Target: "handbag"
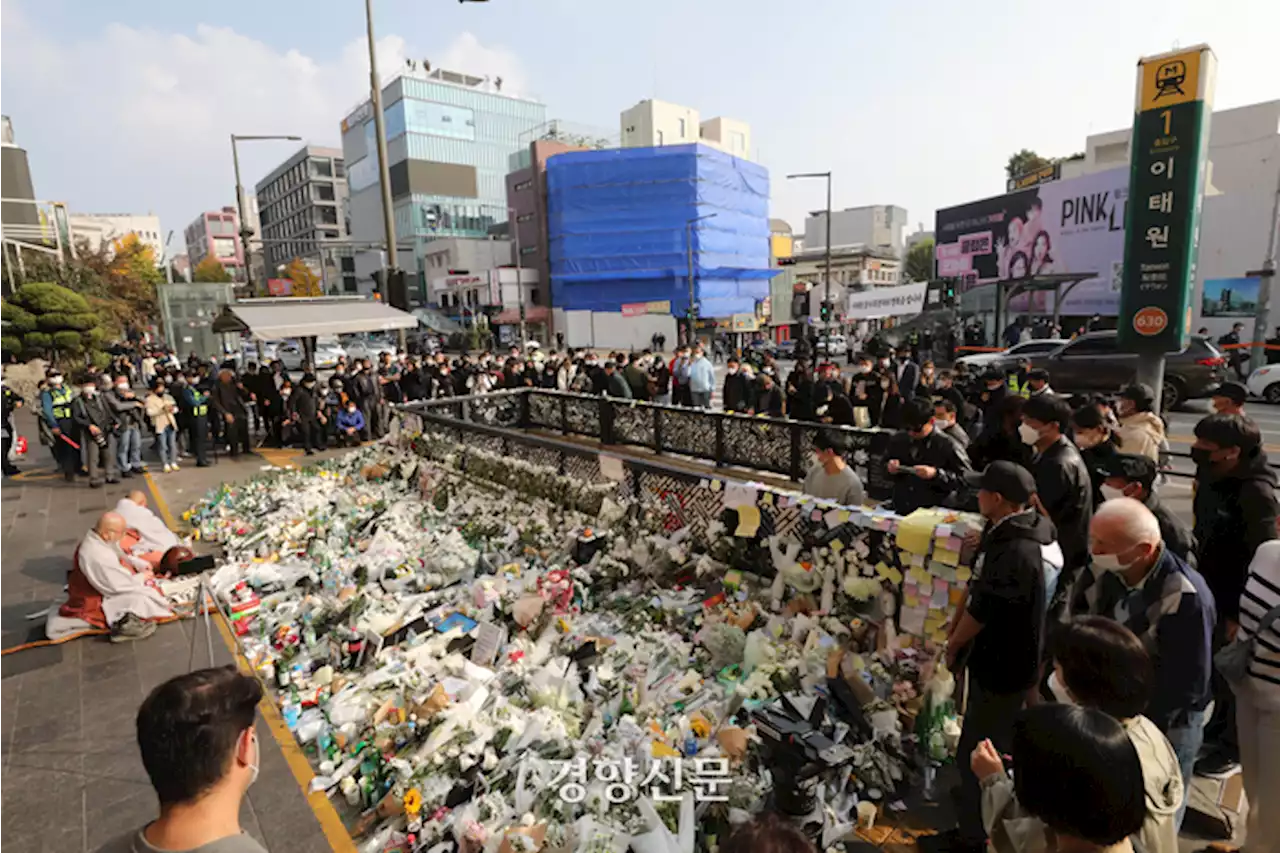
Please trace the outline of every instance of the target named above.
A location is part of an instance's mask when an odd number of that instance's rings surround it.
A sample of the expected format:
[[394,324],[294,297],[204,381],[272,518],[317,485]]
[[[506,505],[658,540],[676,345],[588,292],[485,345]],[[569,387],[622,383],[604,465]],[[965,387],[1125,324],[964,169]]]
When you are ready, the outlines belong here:
[[1214,656],[1214,665],[1228,682],[1235,683],[1243,682],[1248,675],[1248,669],[1255,655],[1257,638],[1271,626],[1280,616],[1280,604],[1266,612],[1259,621],[1256,630],[1245,640],[1236,639],[1221,648]]

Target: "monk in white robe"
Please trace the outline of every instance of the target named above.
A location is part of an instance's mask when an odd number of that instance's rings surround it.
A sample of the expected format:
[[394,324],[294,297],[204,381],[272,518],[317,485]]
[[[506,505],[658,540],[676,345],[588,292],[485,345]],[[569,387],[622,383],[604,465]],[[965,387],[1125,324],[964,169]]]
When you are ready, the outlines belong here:
[[[61,611],[64,616],[78,616],[92,623],[98,621],[88,617],[95,609],[100,611],[102,622],[113,628],[130,614],[135,618],[131,622],[155,620],[172,616],[173,611],[156,583],[154,575],[147,561],[130,555],[121,548],[120,541],[128,527],[125,520],[119,513],[109,512],[104,514],[82,540],[76,552],[76,564],[69,579],[69,599]],[[101,598],[100,607],[94,608],[93,594],[86,594],[83,581]],[[68,612],[69,608],[80,612]]]
[[142,491],[134,490],[117,504],[115,511],[124,518],[128,528],[121,546],[128,552],[146,560],[153,571],[158,567],[165,552],[183,543],[161,518],[149,509],[146,496]]

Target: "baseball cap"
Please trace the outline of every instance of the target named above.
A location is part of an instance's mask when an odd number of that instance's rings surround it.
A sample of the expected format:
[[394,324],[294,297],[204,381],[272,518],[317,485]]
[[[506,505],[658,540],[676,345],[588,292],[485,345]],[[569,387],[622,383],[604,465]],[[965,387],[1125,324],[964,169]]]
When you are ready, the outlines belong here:
[[1101,460],[1094,470],[1104,478],[1117,477],[1142,484],[1149,491],[1155,480],[1157,473],[1156,463],[1145,455],[1122,453],[1115,453]]
[[1124,387],[1118,396],[1122,399],[1126,399],[1139,404],[1149,405],[1155,400],[1155,394],[1153,390],[1149,385],[1142,383],[1134,383]]
[[1217,389],[1212,392],[1212,396],[1228,398],[1234,405],[1243,405],[1247,400],[1248,393],[1246,387],[1241,383],[1234,381],[1228,381],[1221,384]]
[[1011,501],[1020,504],[1026,504],[1036,491],[1035,478],[1023,467],[1015,463],[1001,460],[990,463],[982,472],[969,472],[965,478],[968,485],[998,494]]

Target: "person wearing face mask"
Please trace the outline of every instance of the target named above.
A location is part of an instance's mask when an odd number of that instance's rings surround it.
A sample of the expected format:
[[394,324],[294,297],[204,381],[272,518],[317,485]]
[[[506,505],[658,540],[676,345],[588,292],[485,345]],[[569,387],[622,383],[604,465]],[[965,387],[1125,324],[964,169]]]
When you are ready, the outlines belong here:
[[786,410],[790,418],[800,420],[812,420],[814,416],[813,411],[813,381],[810,373],[807,359],[799,358],[791,372],[787,376],[785,384],[786,402]]
[[756,397],[753,406],[754,413],[776,418],[784,417],[784,400],[781,389],[777,387],[773,374],[765,372],[760,375],[755,391]]
[[914,397],[920,381],[921,373],[919,365],[912,359],[910,347],[900,346],[897,350],[895,361],[887,365],[882,361],[882,369],[888,368],[891,375],[904,397]]
[[119,425],[114,413],[91,379],[87,377],[82,384],[81,393],[72,403],[72,416],[80,431],[83,460],[88,471],[90,488],[102,488],[104,480],[109,483],[119,483],[120,477],[116,465],[116,436]]
[[662,404],[669,404],[671,400],[671,374],[666,360],[658,353],[652,360],[649,369],[649,384],[652,390],[652,399],[656,402]]
[[[970,472],[966,482],[977,491],[978,506],[987,523],[979,543],[974,576],[965,600],[950,624],[945,653],[948,667],[956,670],[963,657],[969,683],[967,703],[957,754],[966,757],[982,743],[992,741],[1002,750],[1009,748],[1013,725],[1029,689],[1038,681],[1044,638],[1049,575],[1061,568],[1061,553],[1055,544],[1053,524],[1029,507],[1036,483],[1023,467],[1007,462],[995,462],[979,473]],[[982,851],[986,836],[981,809],[982,791],[979,777],[962,762],[960,786],[955,791],[958,827],[930,842],[921,839],[921,850]]]
[[363,415],[353,402],[348,402],[346,408],[337,415],[337,427],[340,443],[344,446],[358,446],[360,442],[360,436],[365,427],[365,423]]
[[1158,472],[1155,464],[1147,456],[1117,452],[1100,461],[1094,471],[1101,478],[1100,491],[1103,501],[1124,497],[1140,501],[1156,517],[1160,527],[1162,540],[1167,548],[1194,568],[1198,567],[1195,538],[1189,526],[1161,501],[1153,488]]
[[[287,416],[296,436],[301,439],[306,455],[314,455],[314,450],[326,448],[326,441],[324,435],[326,417],[320,410],[316,378],[313,374],[307,373],[303,377],[299,388],[290,390],[289,394],[285,396]],[[355,406],[354,401],[347,401],[346,406]]]
[[194,671],[174,678],[155,688],[142,703],[137,715],[137,739],[142,762],[159,800],[159,817],[97,849],[97,853],[153,853],[157,851],[186,851],[190,853],[266,853],[260,844],[242,830],[239,821],[245,793],[258,777],[261,755],[255,727],[257,705],[263,694],[261,683],[231,666]]
[[98,627],[110,628],[110,641],[118,643],[144,639],[155,632],[155,620],[173,616],[172,610],[156,583],[150,564],[140,557],[134,557],[123,550],[120,543],[127,529],[127,521],[117,512],[108,512],[100,516],[93,529],[87,532],[77,547],[68,579],[67,601],[59,607],[59,614],[64,617],[80,619]]
[[[1239,628],[1239,603],[1249,565],[1260,545],[1276,538],[1277,498],[1277,476],[1267,460],[1258,426],[1249,418],[1228,414],[1212,414],[1199,421],[1194,428],[1195,439],[1190,452],[1196,467],[1193,513],[1198,560],[1218,604],[1217,643],[1222,644],[1234,638]],[[1215,710],[1206,737],[1211,746],[1198,768],[1203,773],[1228,771],[1239,759],[1234,722],[1234,695],[1225,679],[1217,678],[1214,684]]]
[[805,494],[818,498],[834,501],[845,506],[860,506],[864,498],[863,486],[856,473],[846,460],[849,450],[848,441],[841,431],[822,429],[814,438],[814,456],[815,462],[806,475],[802,489]]
[[934,399],[934,428],[952,440],[963,450],[967,450],[970,442],[969,436],[957,421],[957,413],[955,404],[951,400],[944,398]]
[[40,393],[40,410],[49,433],[50,449],[67,483],[76,483],[76,470],[79,465],[79,451],[73,444],[78,444],[79,432],[72,414],[72,389],[64,386],[61,370],[50,370],[45,378],[46,386]]
[[118,441],[118,460],[122,477],[130,477],[136,474],[140,475],[147,470],[141,459],[141,436],[143,424],[146,416],[145,405],[133,392],[126,376],[119,376],[114,381],[114,389],[106,394],[106,399],[119,424]]
[[1244,409],[1248,396],[1247,388],[1243,384],[1233,381],[1229,381],[1221,384],[1213,393],[1211,397],[1211,407],[1215,413],[1248,416]]
[[978,399],[978,405],[981,410],[984,424],[992,422],[992,414],[995,410],[1007,396],[1020,396],[1010,394],[1004,374],[998,370],[992,369],[982,374],[980,382],[981,392]]
[[645,401],[649,400],[648,393],[648,378],[645,370],[647,355],[643,355],[638,357],[633,355],[628,360],[622,371],[624,379],[628,385],[633,399]]
[[1162,445],[1166,440],[1164,423],[1154,409],[1154,393],[1150,387],[1141,383],[1134,383],[1122,389],[1117,404],[1119,418],[1118,437],[1126,452],[1142,454],[1158,462]]
[[197,458],[197,467],[209,467],[207,455],[209,440],[209,426],[208,417],[210,405],[207,393],[196,384],[194,376],[188,376],[178,383],[179,394],[177,398],[180,410],[185,416],[187,428],[188,449]]
[[736,412],[745,410],[748,398],[748,391],[746,379],[740,370],[740,363],[736,357],[730,357],[726,364],[726,372],[722,389],[722,406],[725,411]]
[[[1029,468],[1037,482],[1038,506],[1056,526],[1066,561],[1063,584],[1059,589],[1064,592],[1075,579],[1088,560],[1088,529],[1093,510],[1093,486],[1090,472],[1077,448],[1064,434],[1071,420],[1071,408],[1059,397],[1042,396],[1025,400],[1018,434],[1033,454]],[[1050,607],[1051,618],[1056,619],[1062,608],[1063,601],[1054,601]]]
[[177,454],[177,403],[167,389],[163,379],[157,377],[152,384],[151,392],[146,398],[145,409],[158,440],[158,447],[164,473],[168,473],[179,470]]
[[1104,477],[1100,472],[1107,462],[1119,452],[1119,443],[1109,424],[1103,417],[1095,406],[1087,404],[1077,408],[1072,412],[1071,425],[1073,439],[1091,475],[1093,505],[1095,508],[1103,502],[1104,498],[1101,488]]
[[[1205,710],[1211,700],[1212,646],[1216,617],[1215,598],[1204,578],[1164,545],[1156,517],[1139,502],[1130,498],[1118,498],[1105,502],[1092,518],[1088,535],[1092,569],[1083,573],[1072,592],[1072,614],[1110,617],[1130,629],[1150,652],[1156,679],[1146,714],[1172,743],[1183,780],[1192,779],[1193,767],[1204,737]],[[1177,820],[1180,825],[1185,802],[1185,793]]]
[[935,429],[932,424],[933,410],[932,402],[924,398],[917,398],[907,403],[903,411],[903,429],[891,438],[886,452],[888,474],[894,478],[892,497],[894,512],[905,516],[922,507],[951,506],[970,469],[969,457],[956,443]]

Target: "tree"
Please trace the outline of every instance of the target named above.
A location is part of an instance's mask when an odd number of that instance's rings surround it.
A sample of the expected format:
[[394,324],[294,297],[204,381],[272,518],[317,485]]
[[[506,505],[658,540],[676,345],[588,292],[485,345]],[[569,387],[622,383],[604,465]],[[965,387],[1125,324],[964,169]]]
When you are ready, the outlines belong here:
[[906,281],[916,282],[927,281],[933,278],[935,242],[933,238],[927,238],[916,243],[908,250],[905,262]]
[[1011,155],[1007,161],[1006,170],[1007,177],[1012,178],[1043,167],[1051,165],[1054,161],[1043,157],[1032,151],[1025,148]]
[[231,275],[215,257],[209,256],[199,262],[194,268],[192,278],[193,282],[210,282],[219,283],[232,281]]
[[300,297],[317,297],[323,295],[319,278],[301,258],[296,257],[289,263],[284,276],[293,282],[291,296]]
[[33,282],[20,286],[3,305],[3,319],[8,324],[3,342],[5,352],[21,358],[43,357],[55,363],[67,363],[76,358],[95,357],[108,335],[102,319],[85,296],[52,282]]

